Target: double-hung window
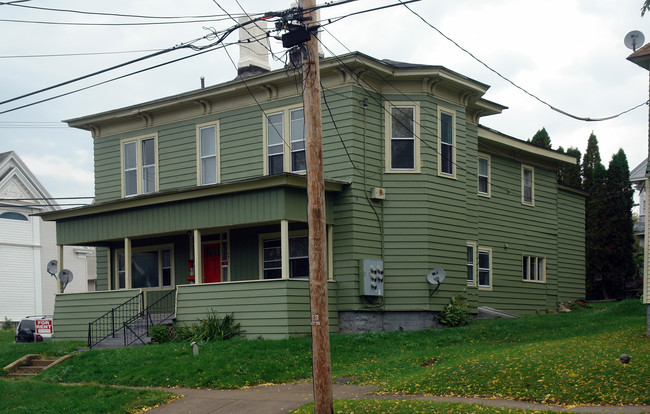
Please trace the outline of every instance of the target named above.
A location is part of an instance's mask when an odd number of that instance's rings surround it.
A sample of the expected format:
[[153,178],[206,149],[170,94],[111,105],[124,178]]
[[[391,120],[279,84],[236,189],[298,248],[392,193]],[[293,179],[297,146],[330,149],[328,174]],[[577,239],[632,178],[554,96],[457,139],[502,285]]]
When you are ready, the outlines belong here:
[[478,194],[484,196],[490,196],[490,157],[486,155],[478,155]]
[[419,105],[411,103],[405,104],[397,102],[392,105],[387,103],[386,108],[388,114],[386,128],[386,167],[387,172],[419,172],[420,166],[419,127]]
[[492,285],[491,256],[491,249],[479,248],[478,251],[478,284],[479,288],[491,289]]
[[[159,248],[145,249],[132,252],[131,257],[131,288],[158,288],[171,287],[173,283],[172,252],[171,248],[165,247]],[[119,251],[116,253],[117,285],[118,289],[122,289],[126,288],[126,260],[124,251]]]
[[466,247],[467,259],[467,285],[474,286],[476,283],[476,265],[475,267],[476,248],[475,244],[468,242]]
[[198,147],[199,151],[198,155],[199,161],[199,185],[208,185],[218,183],[219,177],[219,151],[218,128],[218,124],[208,124],[197,126]]
[[528,166],[522,165],[522,186],[522,204],[527,205],[534,206],[534,168]]
[[122,171],[123,193],[125,197],[155,192],[157,187],[157,138],[154,136],[122,140]]
[[265,175],[271,175],[278,174],[284,172],[306,172],[305,142],[304,119],[304,111],[301,107],[295,109],[286,109],[278,112],[265,115],[265,148],[266,152],[265,161]]
[[525,281],[541,282],[545,282],[546,267],[545,258],[541,256],[523,255],[522,260],[522,279]]
[[440,108],[438,109],[438,131],[439,135],[438,146],[438,171],[440,175],[455,178],[456,176],[456,170],[455,166],[456,162],[456,145],[455,122],[455,112]]
[[[308,236],[289,237],[289,278],[309,278]],[[282,277],[282,251],[280,239],[266,239],[262,241],[263,279],[277,279]]]

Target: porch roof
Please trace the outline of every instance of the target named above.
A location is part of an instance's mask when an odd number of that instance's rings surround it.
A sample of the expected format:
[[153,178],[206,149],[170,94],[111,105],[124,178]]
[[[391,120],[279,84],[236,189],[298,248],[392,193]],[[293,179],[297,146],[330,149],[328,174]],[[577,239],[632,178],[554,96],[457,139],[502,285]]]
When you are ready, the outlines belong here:
[[[147,195],[94,204],[89,206],[39,214],[46,221],[57,221],[57,245],[100,245],[104,242],[129,237],[141,237],[182,232],[192,229],[222,228],[274,222],[280,220],[307,221],[306,176],[286,173],[277,175],[214,185],[165,191]],[[331,224],[334,203],[332,193],[341,192],[346,183],[327,179],[325,183],[326,197],[326,220]]]

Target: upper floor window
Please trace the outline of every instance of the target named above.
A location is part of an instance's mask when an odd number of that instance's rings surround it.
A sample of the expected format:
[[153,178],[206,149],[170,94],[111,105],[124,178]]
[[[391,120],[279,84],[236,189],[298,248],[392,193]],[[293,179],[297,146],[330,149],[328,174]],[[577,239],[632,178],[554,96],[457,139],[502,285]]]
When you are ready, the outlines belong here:
[[546,264],[545,258],[540,256],[523,255],[522,264],[522,279],[526,281],[545,282]]
[[218,171],[219,165],[218,124],[209,124],[207,125],[200,125],[197,127],[198,131],[199,165],[199,185],[217,184],[219,177]]
[[420,164],[419,133],[419,105],[403,105],[400,103],[395,103],[396,105],[387,105],[387,110],[389,114],[386,130],[386,157],[387,171],[392,172],[419,172]]
[[479,248],[478,253],[478,284],[479,288],[491,289],[492,285],[492,274],[491,269],[492,265],[491,256],[491,249],[483,248]]
[[528,166],[522,165],[522,191],[522,204],[527,205],[534,206],[534,168]]
[[478,155],[478,191],[479,195],[490,196],[490,157],[487,155]]
[[13,212],[5,212],[1,214],[0,215],[0,219],[6,219],[22,221],[28,221],[28,218],[24,215],[19,213]]
[[438,144],[438,171],[440,175],[452,177],[456,178],[456,167],[455,169],[456,159],[455,118],[455,112],[448,110],[439,108],[438,113],[438,120],[439,118],[438,128],[439,137]]
[[[264,131],[265,145],[265,175],[269,175],[278,174],[284,172],[304,172],[306,169],[305,146],[304,117],[304,112],[303,108],[292,109],[288,108],[280,112],[270,114],[265,116],[265,127]],[[285,147],[290,149],[285,151]]]
[[157,153],[156,136],[148,136],[139,138],[124,140],[122,141],[123,189],[124,196],[133,196],[139,194],[145,194],[155,192],[157,187]]

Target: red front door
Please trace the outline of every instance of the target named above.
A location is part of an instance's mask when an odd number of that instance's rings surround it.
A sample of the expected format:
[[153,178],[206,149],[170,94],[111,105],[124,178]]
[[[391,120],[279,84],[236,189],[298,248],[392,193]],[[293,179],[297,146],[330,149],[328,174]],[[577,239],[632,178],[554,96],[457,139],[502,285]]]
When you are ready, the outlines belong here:
[[208,283],[221,282],[221,263],[220,244],[207,244],[203,246],[203,261],[204,283]]

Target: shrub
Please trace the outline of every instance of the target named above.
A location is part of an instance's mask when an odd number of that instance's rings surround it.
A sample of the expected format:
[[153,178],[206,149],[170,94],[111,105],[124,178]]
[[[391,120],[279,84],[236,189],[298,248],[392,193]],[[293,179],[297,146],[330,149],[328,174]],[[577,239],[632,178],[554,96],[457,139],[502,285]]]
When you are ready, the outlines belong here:
[[14,324],[11,320],[6,317],[5,318],[5,319],[0,326],[0,330],[11,330],[14,328]]
[[180,342],[190,341],[201,342],[217,341],[228,340],[240,334],[240,324],[235,322],[234,313],[226,314],[223,318],[219,318],[216,311],[212,310],[206,314],[206,319],[199,320],[196,324],[185,326],[174,325],[171,336],[173,341]]
[[450,327],[455,327],[468,325],[473,320],[467,306],[467,300],[464,292],[452,297],[449,304],[445,306],[438,316],[438,320],[442,325]]
[[149,327],[149,334],[151,337],[153,342],[160,343],[164,343],[170,341],[172,337],[170,333],[170,328],[166,325],[158,325]]

